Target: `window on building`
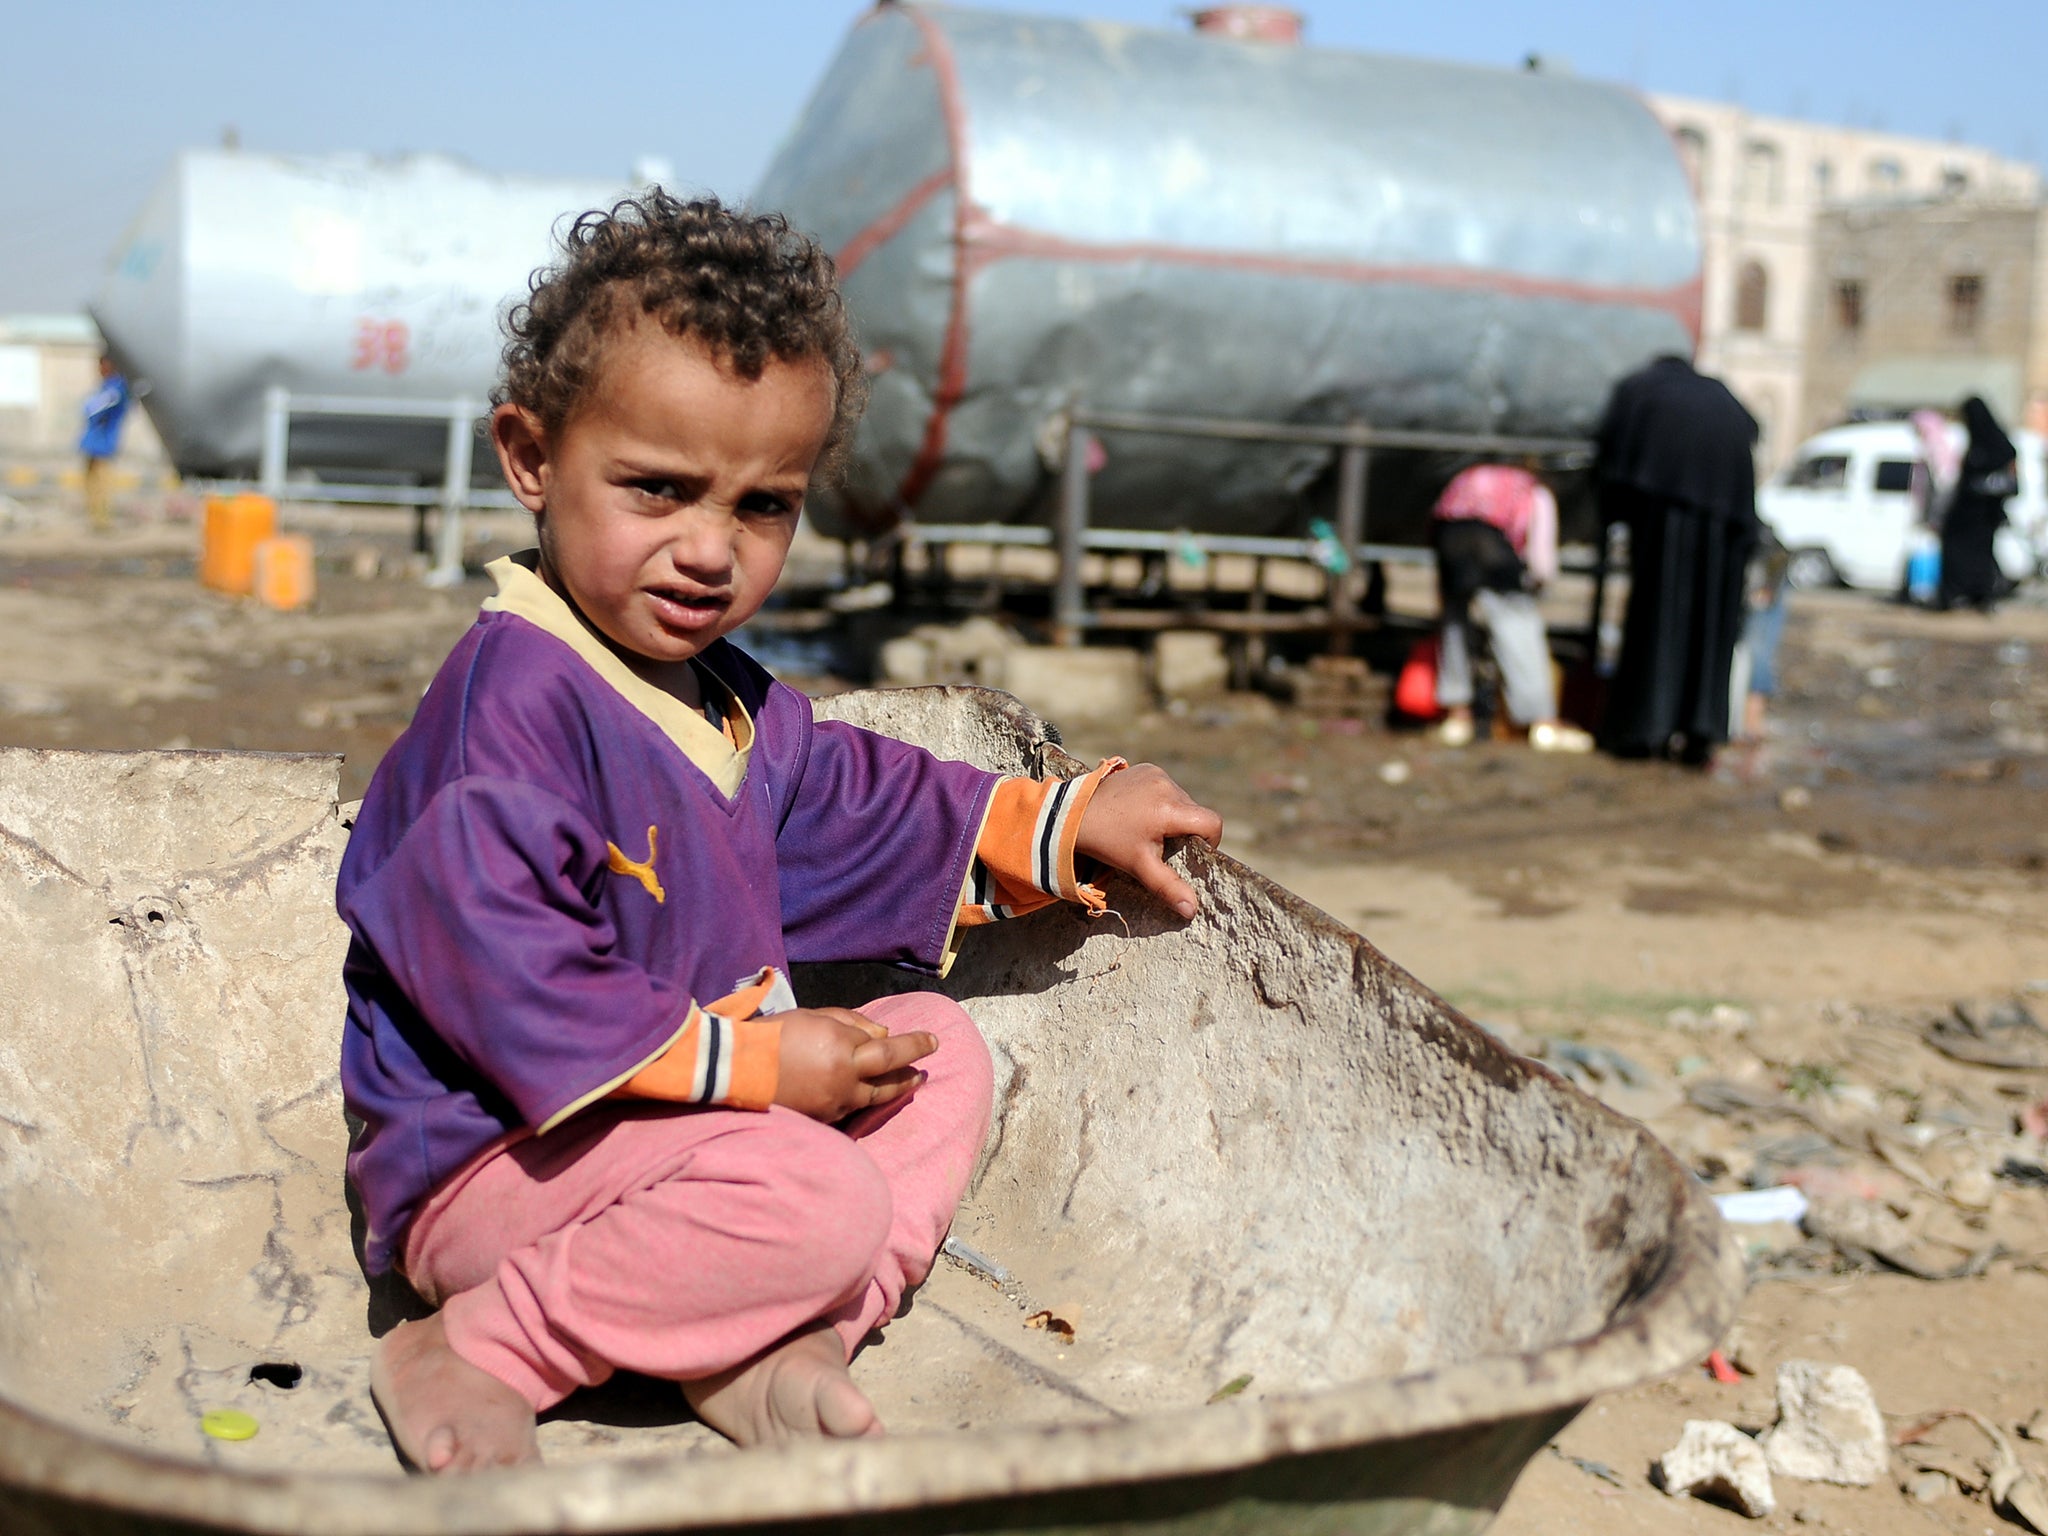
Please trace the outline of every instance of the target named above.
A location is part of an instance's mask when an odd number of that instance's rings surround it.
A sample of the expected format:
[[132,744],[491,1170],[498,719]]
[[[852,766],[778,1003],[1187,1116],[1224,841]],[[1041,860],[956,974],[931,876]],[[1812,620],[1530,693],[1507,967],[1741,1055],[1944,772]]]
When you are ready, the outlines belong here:
[[1903,181],[1903,168],[1897,160],[1888,158],[1878,158],[1871,161],[1868,167],[1868,183],[1871,190],[1885,192],[1898,189]]
[[1761,332],[1767,327],[1769,278],[1762,262],[1751,260],[1743,263],[1738,274],[1735,302],[1734,327],[1740,332]]
[[1697,193],[1705,193],[1707,184],[1708,156],[1708,144],[1705,132],[1695,125],[1687,124],[1679,127],[1673,135],[1681,159]]
[[1848,462],[1847,455],[1818,455],[1799,460],[1786,471],[1782,483],[1791,488],[1823,490],[1841,489],[1846,485]]
[[1953,166],[1943,168],[1941,179],[1941,188],[1944,195],[1954,197],[1966,194],[1970,186],[1970,177],[1965,169]]
[[1836,279],[1833,289],[1834,314],[1838,330],[1847,333],[1855,333],[1861,330],[1864,318],[1864,286],[1862,280],[1857,278]]
[[1980,274],[1953,274],[1947,281],[1948,322],[1950,333],[1958,335],[1975,335],[1981,315],[1983,293],[1983,280]]
[[1744,145],[1742,197],[1747,201],[1774,205],[1782,199],[1781,156],[1777,145],[1769,140],[1755,139]]
[[1812,171],[1814,193],[1817,199],[1825,200],[1832,195],[1834,180],[1834,167],[1831,161],[1823,158],[1814,161]]
[[1915,464],[1910,460],[1881,460],[1876,464],[1875,491],[1882,493],[1903,493],[1912,490]]

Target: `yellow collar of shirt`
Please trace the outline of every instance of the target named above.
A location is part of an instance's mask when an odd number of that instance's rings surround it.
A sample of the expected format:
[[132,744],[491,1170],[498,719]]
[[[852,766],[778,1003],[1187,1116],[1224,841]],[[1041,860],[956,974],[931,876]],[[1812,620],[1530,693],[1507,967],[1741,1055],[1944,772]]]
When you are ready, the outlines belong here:
[[483,610],[512,613],[567,644],[604,682],[653,723],[729,800],[744,781],[754,737],[754,726],[742,703],[703,666],[696,669],[705,686],[721,689],[732,737],[710,723],[704,714],[637,674],[604,642],[576,610],[537,575],[538,550],[531,550],[493,560],[486,568],[498,590],[482,604]]

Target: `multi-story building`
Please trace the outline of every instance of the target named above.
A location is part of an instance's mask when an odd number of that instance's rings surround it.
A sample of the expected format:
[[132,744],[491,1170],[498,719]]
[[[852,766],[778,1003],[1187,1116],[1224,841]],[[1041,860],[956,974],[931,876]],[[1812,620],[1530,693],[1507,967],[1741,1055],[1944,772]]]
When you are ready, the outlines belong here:
[[1969,146],[1758,115],[1739,106],[1654,95],[1649,103],[1673,135],[1698,188],[1703,250],[1703,329],[1699,360],[1702,370],[1722,377],[1755,415],[1762,429],[1759,466],[1772,469],[1818,423],[1809,416],[1806,374],[1817,218],[1822,211],[1844,205],[1930,200],[2011,205],[2039,201],[2042,177],[2036,167]]
[[1823,210],[1818,216],[1806,317],[1808,344],[1801,418],[1810,429],[1856,414],[1893,413],[1921,406],[1952,406],[1966,395],[1981,395],[2008,425],[2048,426],[2048,214],[2036,205],[1936,200],[1913,204],[1865,205]]

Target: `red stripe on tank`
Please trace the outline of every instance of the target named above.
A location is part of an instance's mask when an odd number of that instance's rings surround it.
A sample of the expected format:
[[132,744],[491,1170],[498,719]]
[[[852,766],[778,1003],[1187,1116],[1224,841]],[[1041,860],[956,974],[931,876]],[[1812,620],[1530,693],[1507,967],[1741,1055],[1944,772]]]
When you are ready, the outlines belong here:
[[968,189],[966,121],[957,67],[950,46],[938,25],[918,7],[906,6],[897,10],[918,28],[925,42],[925,60],[933,71],[949,146],[949,171],[954,193],[954,266],[947,328],[942,343],[932,408],[922,443],[895,497],[901,510],[912,509],[938,471],[945,455],[950,413],[965,392],[968,342],[967,291],[971,274],[967,257],[967,230],[980,212],[972,206]]
[[1497,293],[1520,297],[1552,297],[1580,303],[1642,308],[1669,313],[1689,325],[1698,307],[1698,279],[1667,288],[1645,288],[1575,282],[1479,268],[1426,264],[1391,264],[1206,249],[1153,243],[1103,243],[1080,241],[980,219],[968,227],[969,262],[976,270],[1004,259],[1032,259],[1113,264],[1150,263],[1360,284],[1399,284]]
[[953,184],[953,172],[950,166],[934,173],[911,189],[894,207],[862,229],[844,245],[834,258],[838,277],[843,281],[873,252],[893,239],[932,198]]

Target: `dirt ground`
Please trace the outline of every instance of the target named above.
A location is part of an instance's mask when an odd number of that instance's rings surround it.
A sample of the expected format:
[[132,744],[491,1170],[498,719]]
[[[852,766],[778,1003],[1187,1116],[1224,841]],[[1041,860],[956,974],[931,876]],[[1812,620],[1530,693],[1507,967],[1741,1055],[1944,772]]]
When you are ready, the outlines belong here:
[[[1965,1420],[1909,1433],[1939,1410],[1972,1409],[2008,1436],[2021,1462],[2048,1479],[2048,1447],[2015,1432],[2048,1407],[2048,1109],[2048,1036],[1988,1020],[1983,1006],[2018,1001],[2048,1023],[2048,602],[2013,603],[1992,617],[1914,613],[1859,594],[1796,596],[1783,659],[1785,690],[1764,749],[1709,774],[1603,758],[1543,758],[1507,742],[1453,750],[1368,720],[1321,719],[1245,694],[1148,713],[1123,731],[1070,730],[1070,746],[1158,760],[1226,816],[1226,848],[1351,925],[1475,1019],[1651,1125],[1718,1193],[1794,1181],[1837,1219],[1835,1242],[1785,1225],[1741,1228],[1756,1276],[1727,1352],[1747,1374],[1725,1386],[1699,1371],[1592,1404],[1526,1472],[1494,1528],[1508,1536],[1736,1530],[1746,1522],[1728,1509],[1659,1492],[1650,1469],[1691,1417],[1760,1429],[1774,1421],[1774,1367],[1795,1357],[1852,1365],[1868,1378],[1900,1447],[1889,1477],[1866,1489],[1776,1479],[1777,1510],[1759,1526],[1868,1533],[2013,1530],[1982,1493],[1989,1443]],[[278,614],[198,588],[192,524],[155,515],[94,541],[61,516],[0,504],[0,743],[93,748],[195,746],[345,752],[344,796],[356,796],[487,587],[426,591],[394,520],[301,514],[320,547],[320,597],[311,612]],[[1973,1006],[1977,1037],[2033,1065],[1977,1066],[1936,1051],[1925,1034],[1960,1001]],[[509,550],[521,531],[511,520],[482,531]]]

